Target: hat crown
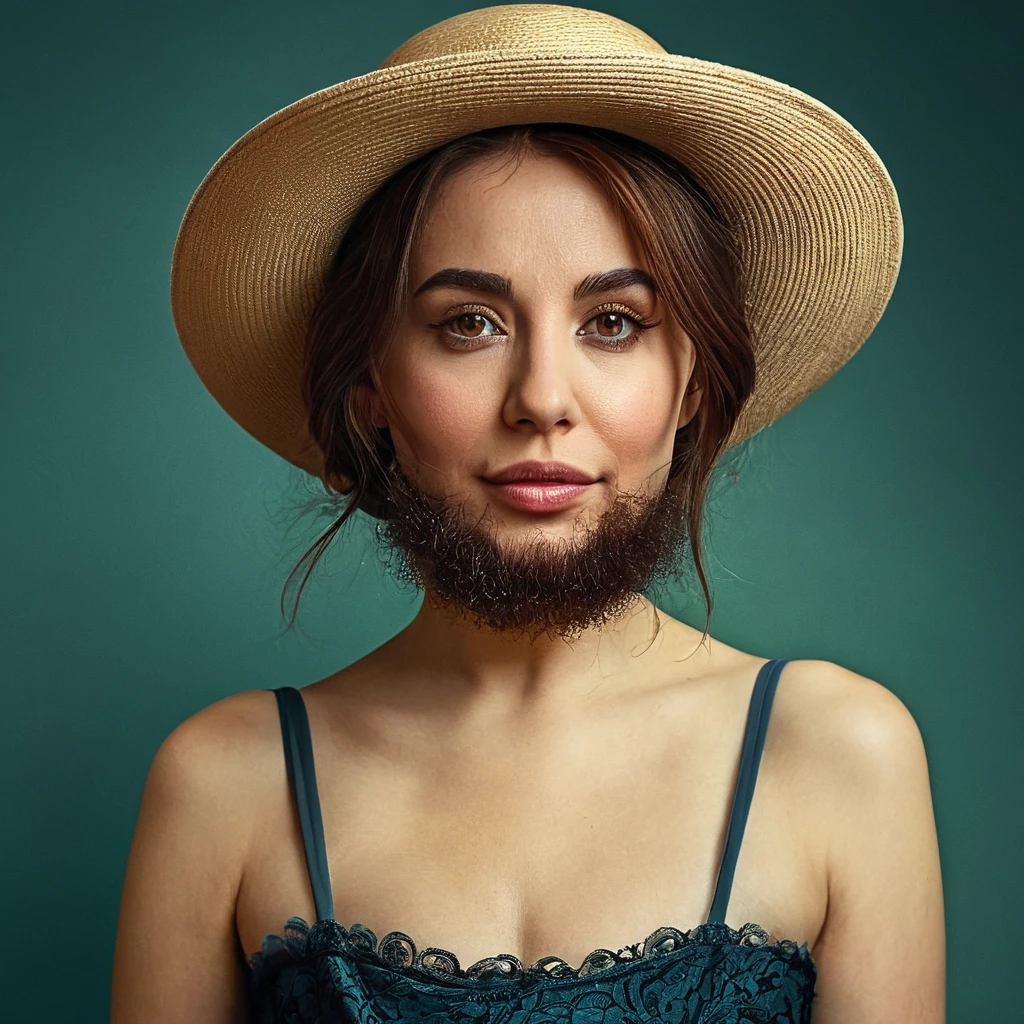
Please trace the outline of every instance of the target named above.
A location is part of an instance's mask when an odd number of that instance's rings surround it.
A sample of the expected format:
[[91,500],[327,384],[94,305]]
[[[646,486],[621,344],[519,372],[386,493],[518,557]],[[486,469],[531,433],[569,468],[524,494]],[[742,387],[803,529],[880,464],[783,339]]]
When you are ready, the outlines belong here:
[[650,36],[634,26],[611,15],[583,8],[553,4],[510,4],[486,7],[462,13],[430,26],[413,36],[386,58],[380,68],[461,53],[495,50],[556,51],[569,54],[602,53],[666,53],[665,48]]

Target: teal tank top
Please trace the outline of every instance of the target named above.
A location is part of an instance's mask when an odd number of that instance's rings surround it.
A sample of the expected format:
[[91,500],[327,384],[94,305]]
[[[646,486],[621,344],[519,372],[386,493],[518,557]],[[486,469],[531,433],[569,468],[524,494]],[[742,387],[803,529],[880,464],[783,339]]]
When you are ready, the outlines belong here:
[[681,1024],[809,1024],[818,969],[806,945],[787,939],[769,943],[767,930],[754,922],[735,930],[724,923],[736,863],[761,758],[774,693],[785,660],[763,664],[753,687],[723,854],[708,920],[687,930],[662,926],[642,941],[614,952],[601,948],[589,954],[577,969],[556,956],[546,956],[526,968],[510,953],[489,957],[462,969],[454,953],[434,947],[419,950],[409,935],[393,930],[380,938],[359,922],[346,927],[334,919],[333,898],[305,704],[297,688],[276,688],[288,781],[297,808],[317,918],[311,926],[302,917],[289,917],[281,935],[268,935],[246,961],[250,1024],[381,1024],[398,1021],[443,1024],[637,1024],[654,1021]]

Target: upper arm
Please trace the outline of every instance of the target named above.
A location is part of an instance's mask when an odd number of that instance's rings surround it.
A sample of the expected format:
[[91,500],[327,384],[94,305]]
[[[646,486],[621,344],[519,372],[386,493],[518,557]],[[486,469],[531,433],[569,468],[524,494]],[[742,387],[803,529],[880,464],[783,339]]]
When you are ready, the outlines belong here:
[[181,1024],[223,1024],[245,1020],[244,967],[234,925],[235,905],[253,817],[246,800],[244,736],[247,703],[252,708],[251,694],[237,694],[208,707],[179,725],[162,743],[153,760],[146,780],[123,885],[114,956],[111,1024]]
[[819,971],[813,1017],[815,1024],[941,1024],[945,1019],[945,929],[939,853],[925,748],[916,722],[900,699],[878,683],[828,662],[820,662],[823,686],[831,692],[832,711],[820,725],[821,761],[834,812],[828,828],[829,896],[824,927],[813,952]]

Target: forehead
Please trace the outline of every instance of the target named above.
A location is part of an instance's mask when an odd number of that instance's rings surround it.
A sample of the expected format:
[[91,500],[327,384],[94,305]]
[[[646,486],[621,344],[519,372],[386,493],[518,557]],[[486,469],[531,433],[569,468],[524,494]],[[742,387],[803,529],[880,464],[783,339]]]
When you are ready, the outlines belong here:
[[528,153],[518,166],[506,158],[483,158],[463,168],[444,183],[427,214],[411,254],[412,288],[439,268],[454,265],[500,271],[513,277],[540,280],[552,274],[581,276],[611,266],[642,266],[640,249],[627,224],[607,195],[571,158]]

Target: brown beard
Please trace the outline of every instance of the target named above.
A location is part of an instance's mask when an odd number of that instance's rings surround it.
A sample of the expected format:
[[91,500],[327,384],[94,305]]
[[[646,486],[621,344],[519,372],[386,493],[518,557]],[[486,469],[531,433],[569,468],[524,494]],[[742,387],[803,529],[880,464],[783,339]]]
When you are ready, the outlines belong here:
[[588,530],[581,514],[573,522],[573,537],[534,539],[525,536],[499,546],[485,524],[494,522],[488,509],[474,523],[467,520],[463,504],[420,490],[393,461],[388,477],[390,493],[389,518],[378,521],[376,531],[386,565],[400,581],[422,587],[431,605],[456,617],[465,617],[479,627],[512,636],[577,638],[586,630],[618,619],[640,599],[640,593],[652,584],[678,576],[687,536],[682,499],[667,487],[652,497],[641,488],[634,492],[618,492],[614,504],[601,515],[595,527]]

